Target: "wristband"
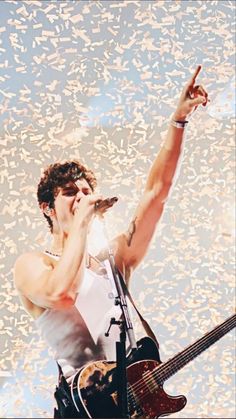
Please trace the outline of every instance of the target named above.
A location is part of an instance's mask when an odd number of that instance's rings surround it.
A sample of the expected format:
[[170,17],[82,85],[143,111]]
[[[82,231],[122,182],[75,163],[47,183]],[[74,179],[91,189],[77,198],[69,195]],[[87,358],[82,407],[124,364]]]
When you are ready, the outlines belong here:
[[184,129],[186,124],[188,124],[188,121],[179,121],[171,120],[171,125],[177,128],[181,128]]

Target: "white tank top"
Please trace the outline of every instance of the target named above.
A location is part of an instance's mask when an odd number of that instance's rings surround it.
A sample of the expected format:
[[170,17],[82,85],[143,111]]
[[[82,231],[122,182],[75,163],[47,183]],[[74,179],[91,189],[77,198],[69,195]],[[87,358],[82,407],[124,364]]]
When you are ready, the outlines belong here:
[[79,368],[91,361],[106,359],[116,361],[116,348],[115,343],[119,338],[119,326],[113,325],[110,330],[109,337],[105,337],[105,333],[109,327],[111,317],[120,318],[121,312],[120,306],[115,306],[114,301],[114,290],[112,290],[112,284],[107,275],[99,275],[88,269],[85,269],[84,278],[77,297],[75,305],[65,310],[46,309],[35,321],[37,326],[40,331],[43,338],[53,350],[55,359],[57,359],[62,368],[67,379]]

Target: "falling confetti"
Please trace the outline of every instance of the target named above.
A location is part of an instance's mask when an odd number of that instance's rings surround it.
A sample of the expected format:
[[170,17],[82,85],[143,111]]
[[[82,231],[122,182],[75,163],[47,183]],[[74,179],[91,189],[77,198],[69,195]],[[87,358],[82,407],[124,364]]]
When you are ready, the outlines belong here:
[[[161,358],[165,361],[231,315],[234,309],[235,217],[234,204],[235,188],[234,119],[235,97],[233,92],[235,80],[234,31],[235,2],[229,0],[207,2],[203,1],[20,1],[5,1],[0,3],[0,74],[1,164],[0,169],[2,225],[1,236],[0,345],[1,417],[52,417],[54,388],[57,378],[55,361],[36,331],[34,324],[22,307],[13,283],[13,266],[17,256],[26,251],[45,249],[51,237],[37,206],[36,188],[43,168],[56,160],[78,158],[96,172],[101,192],[108,197],[115,192],[119,197],[119,202],[107,216],[110,238],[126,229],[142,193],[150,166],[163,141],[181,90],[198,64],[203,66],[198,82],[206,87],[211,101],[209,107],[199,109],[190,119],[186,134],[181,170],[166,205],[165,211],[145,259],[133,275],[131,289],[137,304],[156,332],[160,344]],[[165,390],[172,394],[185,394],[189,402],[184,410],[170,416],[177,418],[231,418],[236,416],[234,398],[233,333],[229,334],[166,383]],[[143,334],[139,321],[134,320],[138,336]]]

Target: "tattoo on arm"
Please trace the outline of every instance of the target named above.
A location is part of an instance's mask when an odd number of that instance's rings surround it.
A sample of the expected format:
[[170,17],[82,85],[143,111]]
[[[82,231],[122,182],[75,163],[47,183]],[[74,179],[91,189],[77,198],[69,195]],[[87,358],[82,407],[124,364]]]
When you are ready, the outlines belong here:
[[129,248],[131,245],[132,239],[134,234],[136,230],[136,224],[135,224],[137,217],[135,217],[135,219],[131,222],[127,232],[127,243]]

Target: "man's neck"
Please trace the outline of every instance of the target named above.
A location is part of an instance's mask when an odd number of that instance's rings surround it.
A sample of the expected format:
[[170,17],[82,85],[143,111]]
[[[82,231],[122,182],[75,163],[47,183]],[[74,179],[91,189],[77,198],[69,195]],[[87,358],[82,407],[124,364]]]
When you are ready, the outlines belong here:
[[67,238],[67,234],[63,233],[53,233],[53,237],[52,242],[50,249],[51,252],[55,254],[61,255],[65,246]]

